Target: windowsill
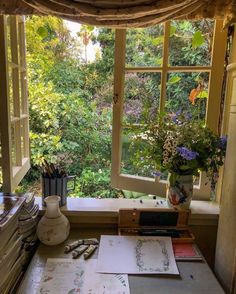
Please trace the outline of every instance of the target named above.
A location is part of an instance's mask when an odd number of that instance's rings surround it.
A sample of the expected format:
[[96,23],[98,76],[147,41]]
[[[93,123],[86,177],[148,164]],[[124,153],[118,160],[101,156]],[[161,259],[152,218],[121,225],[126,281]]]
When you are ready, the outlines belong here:
[[[159,205],[156,206],[157,200],[144,200],[140,204],[140,200],[134,199],[105,199],[83,198],[74,198],[68,197],[66,206],[61,207],[61,211],[69,218],[72,223],[107,224],[107,225],[112,224],[114,225],[118,223],[118,212],[120,208],[167,208],[164,200],[162,204],[159,199]],[[207,201],[201,201],[193,200],[191,204],[191,214],[189,224],[192,225],[217,225],[218,221],[219,211],[219,204],[215,202]],[[41,197],[35,197],[35,202],[39,205],[41,214],[44,209],[45,209],[42,205],[42,201]]]

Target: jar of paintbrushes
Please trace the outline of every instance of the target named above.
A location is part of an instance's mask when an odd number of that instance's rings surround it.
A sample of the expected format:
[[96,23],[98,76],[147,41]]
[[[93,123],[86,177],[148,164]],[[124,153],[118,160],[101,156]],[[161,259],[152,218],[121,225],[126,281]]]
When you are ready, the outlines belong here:
[[[68,193],[74,190],[76,181],[76,176],[72,176],[68,175],[67,174],[64,170],[57,167],[52,163],[48,163],[45,159],[42,165],[42,202],[45,207],[45,203],[44,200],[46,197],[56,195],[60,197],[60,201],[59,205],[61,206],[66,205]],[[69,187],[67,183],[71,182],[72,180],[73,184]]]

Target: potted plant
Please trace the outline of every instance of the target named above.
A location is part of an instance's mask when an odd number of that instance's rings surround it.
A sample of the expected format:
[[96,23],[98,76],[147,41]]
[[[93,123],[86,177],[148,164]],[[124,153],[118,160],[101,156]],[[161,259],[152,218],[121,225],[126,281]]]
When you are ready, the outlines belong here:
[[154,174],[157,176],[164,172],[169,172],[167,192],[167,202],[169,206],[173,206],[181,208],[189,208],[193,190],[193,176],[199,176],[200,171],[205,172],[211,183],[212,190],[214,190],[218,176],[219,168],[223,165],[225,154],[227,141],[227,137],[220,137],[212,132],[201,120],[194,120],[187,114],[179,112],[178,113],[164,114],[159,115],[156,121],[141,126],[141,131],[137,132],[133,139],[136,147],[138,142],[142,144],[142,148],[136,149],[135,154],[136,161],[139,157],[142,166],[152,165],[155,169]]

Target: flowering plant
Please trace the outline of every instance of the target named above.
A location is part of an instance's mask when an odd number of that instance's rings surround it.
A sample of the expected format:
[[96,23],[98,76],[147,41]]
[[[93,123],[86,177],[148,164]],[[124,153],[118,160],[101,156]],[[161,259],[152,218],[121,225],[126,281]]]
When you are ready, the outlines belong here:
[[168,172],[177,176],[184,175],[193,175],[198,176],[200,171],[204,171],[211,180],[212,188],[214,188],[217,180],[219,167],[223,165],[225,154],[227,141],[227,137],[220,137],[215,134],[208,128],[203,125],[202,121],[191,120],[191,118],[182,113],[179,112],[175,114],[163,114],[158,117],[155,123],[152,122],[144,126],[140,133],[135,136],[134,141],[138,141],[145,145],[137,150],[136,151],[136,160],[141,158],[142,165],[149,164],[151,163],[155,170],[154,175],[158,176],[160,172],[168,171]]

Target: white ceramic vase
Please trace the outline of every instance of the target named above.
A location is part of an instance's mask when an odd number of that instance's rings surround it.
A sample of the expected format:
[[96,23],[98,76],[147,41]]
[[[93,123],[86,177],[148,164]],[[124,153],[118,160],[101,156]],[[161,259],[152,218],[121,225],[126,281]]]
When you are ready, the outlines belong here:
[[191,203],[193,192],[193,176],[191,175],[183,175],[170,174],[169,177],[167,188],[167,192],[166,196],[167,204],[170,208],[187,209],[189,209]]
[[65,241],[67,238],[69,234],[70,229],[70,225],[68,220],[61,212],[59,208],[59,204],[60,198],[59,196],[49,196],[44,200],[46,204],[46,211],[44,215],[39,222],[37,229],[37,235],[40,241],[45,244],[48,245],[57,245]]

